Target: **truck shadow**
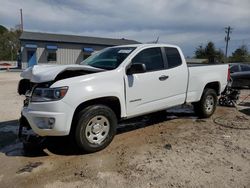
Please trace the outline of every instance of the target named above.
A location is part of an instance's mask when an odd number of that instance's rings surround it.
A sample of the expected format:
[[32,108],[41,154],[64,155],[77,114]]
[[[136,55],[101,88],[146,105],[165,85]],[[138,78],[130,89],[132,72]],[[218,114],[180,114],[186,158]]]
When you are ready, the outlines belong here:
[[240,112],[248,116],[250,116],[250,108],[247,108],[239,110]]
[[[30,138],[32,142],[27,144],[23,144],[17,137],[18,127],[18,120],[14,120],[12,121],[0,122],[0,152],[4,153],[8,156],[14,156],[37,157],[46,156],[50,155],[49,153],[68,156],[69,155],[81,155],[85,154],[78,149],[72,141],[73,140],[69,136],[65,137],[48,137],[42,140],[36,137]],[[150,114],[119,122],[117,130],[117,134],[122,134],[131,131],[143,128],[154,125],[158,123],[182,117],[185,118],[196,118],[192,110],[192,109],[177,110],[172,111],[168,112],[164,111],[159,112]]]
[[197,118],[191,109],[190,112],[185,111],[173,112],[162,111],[134,118],[122,121],[119,123],[117,131],[117,134],[122,134],[126,132],[132,131],[138,129],[144,128],[150,126],[163,122],[168,121],[182,117],[183,118],[189,118],[187,119],[193,118]]
[[22,142],[21,143],[17,136],[18,131],[19,121],[17,120],[9,120],[11,121],[0,122],[0,152],[3,153],[8,156],[35,156],[40,157],[38,156],[43,156],[48,155],[42,150],[34,150],[33,152],[29,153],[28,153],[24,150]]
[[247,102],[242,101],[244,102],[241,102],[237,105],[241,107],[241,109],[239,111],[244,114],[248,116],[250,116],[250,102],[246,101]]

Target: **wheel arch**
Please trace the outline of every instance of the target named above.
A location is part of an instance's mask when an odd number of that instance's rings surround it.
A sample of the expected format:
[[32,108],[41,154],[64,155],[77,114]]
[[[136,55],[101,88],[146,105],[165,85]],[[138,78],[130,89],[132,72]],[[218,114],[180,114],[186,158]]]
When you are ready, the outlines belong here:
[[89,100],[82,103],[78,105],[74,112],[71,124],[71,133],[74,128],[76,123],[77,118],[77,114],[82,110],[89,106],[94,105],[103,105],[107,106],[113,110],[118,120],[121,119],[121,104],[119,98],[114,96],[110,96],[106,97],[102,97],[94,99]]
[[221,92],[220,93],[220,89],[221,87],[219,82],[209,82],[211,83],[207,83],[204,88],[203,91],[203,93],[205,89],[214,89],[217,95],[218,96],[219,96]]

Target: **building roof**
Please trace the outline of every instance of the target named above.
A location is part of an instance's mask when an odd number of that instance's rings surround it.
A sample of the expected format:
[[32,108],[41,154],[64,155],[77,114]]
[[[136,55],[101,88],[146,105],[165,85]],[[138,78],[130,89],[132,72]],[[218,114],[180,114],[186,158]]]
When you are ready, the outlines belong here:
[[134,44],[138,44],[139,42],[134,40],[122,39],[104,38],[98,37],[80,36],[72,35],[58,34],[46,33],[36,32],[32,32],[24,31],[21,35],[19,39],[22,41],[28,40],[29,41],[43,41],[52,42],[71,43],[87,44],[100,45],[105,45],[110,46],[121,45]]

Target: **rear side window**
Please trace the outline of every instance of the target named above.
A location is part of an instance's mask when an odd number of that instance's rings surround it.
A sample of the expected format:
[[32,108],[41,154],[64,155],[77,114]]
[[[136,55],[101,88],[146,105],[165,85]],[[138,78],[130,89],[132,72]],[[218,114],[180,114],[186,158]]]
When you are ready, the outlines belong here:
[[241,65],[241,70],[244,71],[250,71],[250,66],[246,65]]
[[160,70],[164,69],[164,64],[162,56],[161,49],[157,47],[158,48],[150,48],[143,50],[136,55],[132,60],[132,64],[137,63],[145,64],[146,66],[146,70],[149,71],[153,71]]
[[168,64],[168,68],[173,68],[178,66],[182,64],[182,62],[179,52],[176,48],[169,47],[165,47],[166,56]]

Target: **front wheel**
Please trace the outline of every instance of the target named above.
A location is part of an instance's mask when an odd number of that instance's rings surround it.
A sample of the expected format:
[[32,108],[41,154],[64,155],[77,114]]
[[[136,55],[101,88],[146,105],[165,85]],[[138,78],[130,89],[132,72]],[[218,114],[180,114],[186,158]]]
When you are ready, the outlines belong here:
[[117,121],[117,119],[115,113],[109,107],[102,105],[94,105],[86,108],[80,112],[79,112],[77,120],[78,121],[76,126],[75,133],[75,138],[78,145],[81,149],[87,152],[95,152],[103,149],[109,145],[113,139],[116,133]]
[[217,95],[215,91],[216,90],[210,89],[205,89],[203,93],[200,101],[193,104],[195,113],[201,118],[207,118],[211,116],[214,112],[216,108],[217,102]]

